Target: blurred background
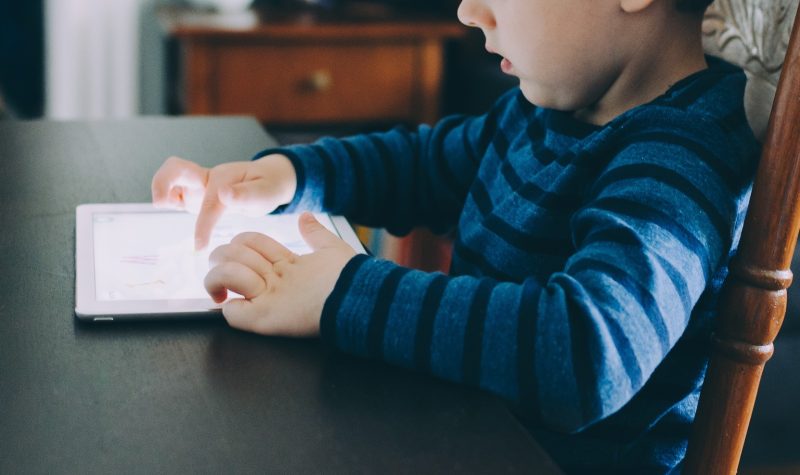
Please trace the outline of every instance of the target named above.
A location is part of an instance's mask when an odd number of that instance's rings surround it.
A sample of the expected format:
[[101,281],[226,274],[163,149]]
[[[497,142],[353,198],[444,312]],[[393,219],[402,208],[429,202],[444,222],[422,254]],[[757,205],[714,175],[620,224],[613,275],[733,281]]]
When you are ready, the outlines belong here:
[[[499,59],[485,52],[483,35],[460,24],[456,18],[458,0],[31,0],[22,2],[0,1],[0,117],[20,119],[84,120],[122,119],[144,115],[253,115],[281,144],[310,142],[324,135],[340,136],[384,129],[400,124],[433,123],[445,114],[482,112],[516,81],[500,72]],[[420,230],[401,242],[383,233],[361,228],[358,233],[374,253],[411,266],[427,269],[447,269],[449,243]]]
[[[50,119],[54,120],[123,119],[144,115],[229,114],[254,116],[281,143],[309,142],[325,134],[341,135],[387,128],[398,123],[433,122],[444,114],[481,112],[517,81],[500,73],[498,58],[485,52],[483,35],[456,22],[457,0],[139,0],[0,0],[0,120]],[[786,326],[776,342],[775,358],[767,365],[742,460],[742,473],[800,473],[800,414],[795,405],[800,396],[800,291],[796,286],[790,290]],[[447,243],[427,236],[401,242],[363,228],[359,233],[376,254],[421,268],[447,268]]]
[[[21,2],[2,0],[0,4],[0,83],[4,113],[23,118],[81,119],[122,118],[145,114],[184,113],[169,94],[175,86],[168,74],[182,74],[175,31],[187,25],[163,10],[183,10],[185,22],[231,34],[280,24],[310,27],[310,23],[370,26],[431,21],[458,27],[455,15],[458,2],[451,0],[362,0],[355,2],[328,0],[257,0],[249,2],[225,0],[170,1],[166,0],[28,0]],[[484,51],[481,35],[463,28],[460,36],[450,32],[441,37],[444,48],[440,113],[482,111],[500,92],[514,85],[514,81],[500,73],[496,59]],[[236,8],[237,3],[251,7],[250,13],[268,10],[270,14],[252,19]],[[414,41],[426,38],[424,33],[397,32]],[[205,18],[191,17],[187,10],[206,13]],[[293,32],[285,31],[286,38],[277,41],[291,41]],[[332,125],[316,120],[314,127]],[[329,44],[320,39],[319,48]],[[249,87],[247,83],[239,85],[244,91]],[[375,126],[363,122],[354,126]],[[291,18],[284,12],[296,12]],[[305,45],[314,47],[313,40]]]
[[27,2],[15,2],[8,0],[1,0],[0,5],[0,117],[8,117],[12,107],[22,117],[37,117],[42,115],[44,110],[44,29],[43,0]]

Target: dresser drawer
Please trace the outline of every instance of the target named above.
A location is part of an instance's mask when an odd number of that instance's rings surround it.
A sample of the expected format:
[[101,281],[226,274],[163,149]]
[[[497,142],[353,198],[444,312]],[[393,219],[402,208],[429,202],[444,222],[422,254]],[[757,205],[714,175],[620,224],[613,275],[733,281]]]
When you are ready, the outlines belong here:
[[415,85],[416,49],[413,44],[344,44],[322,45],[283,43],[271,45],[255,43],[228,44],[216,51],[210,73],[215,76],[211,83],[213,112],[223,114],[254,114],[261,122],[280,123],[301,123],[382,120],[407,120],[413,117],[418,100]]

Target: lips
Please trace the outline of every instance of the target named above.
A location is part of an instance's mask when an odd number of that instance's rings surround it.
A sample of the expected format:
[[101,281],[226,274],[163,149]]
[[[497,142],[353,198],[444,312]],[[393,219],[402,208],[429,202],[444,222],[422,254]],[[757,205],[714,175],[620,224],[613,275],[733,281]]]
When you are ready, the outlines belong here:
[[493,48],[487,44],[485,46],[486,51],[492,54],[497,54],[501,56],[501,60],[500,67],[503,72],[510,75],[513,68],[513,64],[506,58],[501,55]]

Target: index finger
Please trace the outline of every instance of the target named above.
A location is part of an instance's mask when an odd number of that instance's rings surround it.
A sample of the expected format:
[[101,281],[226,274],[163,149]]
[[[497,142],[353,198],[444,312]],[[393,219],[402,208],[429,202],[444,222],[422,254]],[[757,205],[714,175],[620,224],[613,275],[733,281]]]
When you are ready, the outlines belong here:
[[200,207],[195,226],[195,249],[200,250],[204,249],[208,246],[213,228],[219,220],[225,210],[225,206],[219,199],[217,186],[213,183],[209,183],[205,193]]

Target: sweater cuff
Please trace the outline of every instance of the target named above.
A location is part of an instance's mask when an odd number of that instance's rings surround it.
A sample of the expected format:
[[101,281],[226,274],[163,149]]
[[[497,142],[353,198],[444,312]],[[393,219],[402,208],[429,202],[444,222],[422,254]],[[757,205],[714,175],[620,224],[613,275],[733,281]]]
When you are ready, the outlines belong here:
[[322,197],[318,190],[324,189],[324,176],[314,174],[316,168],[313,163],[314,155],[307,147],[301,146],[271,148],[264,150],[255,155],[251,160],[257,160],[272,154],[280,154],[286,156],[292,164],[295,170],[297,183],[294,197],[290,202],[275,209],[271,214],[294,213],[304,211],[322,211]]
[[331,293],[324,304],[320,324],[320,335],[323,342],[345,352],[362,356],[368,356],[367,345],[367,329],[372,318],[375,302],[367,296],[375,295],[389,272],[398,266],[395,263],[361,254],[357,254],[345,265]]

